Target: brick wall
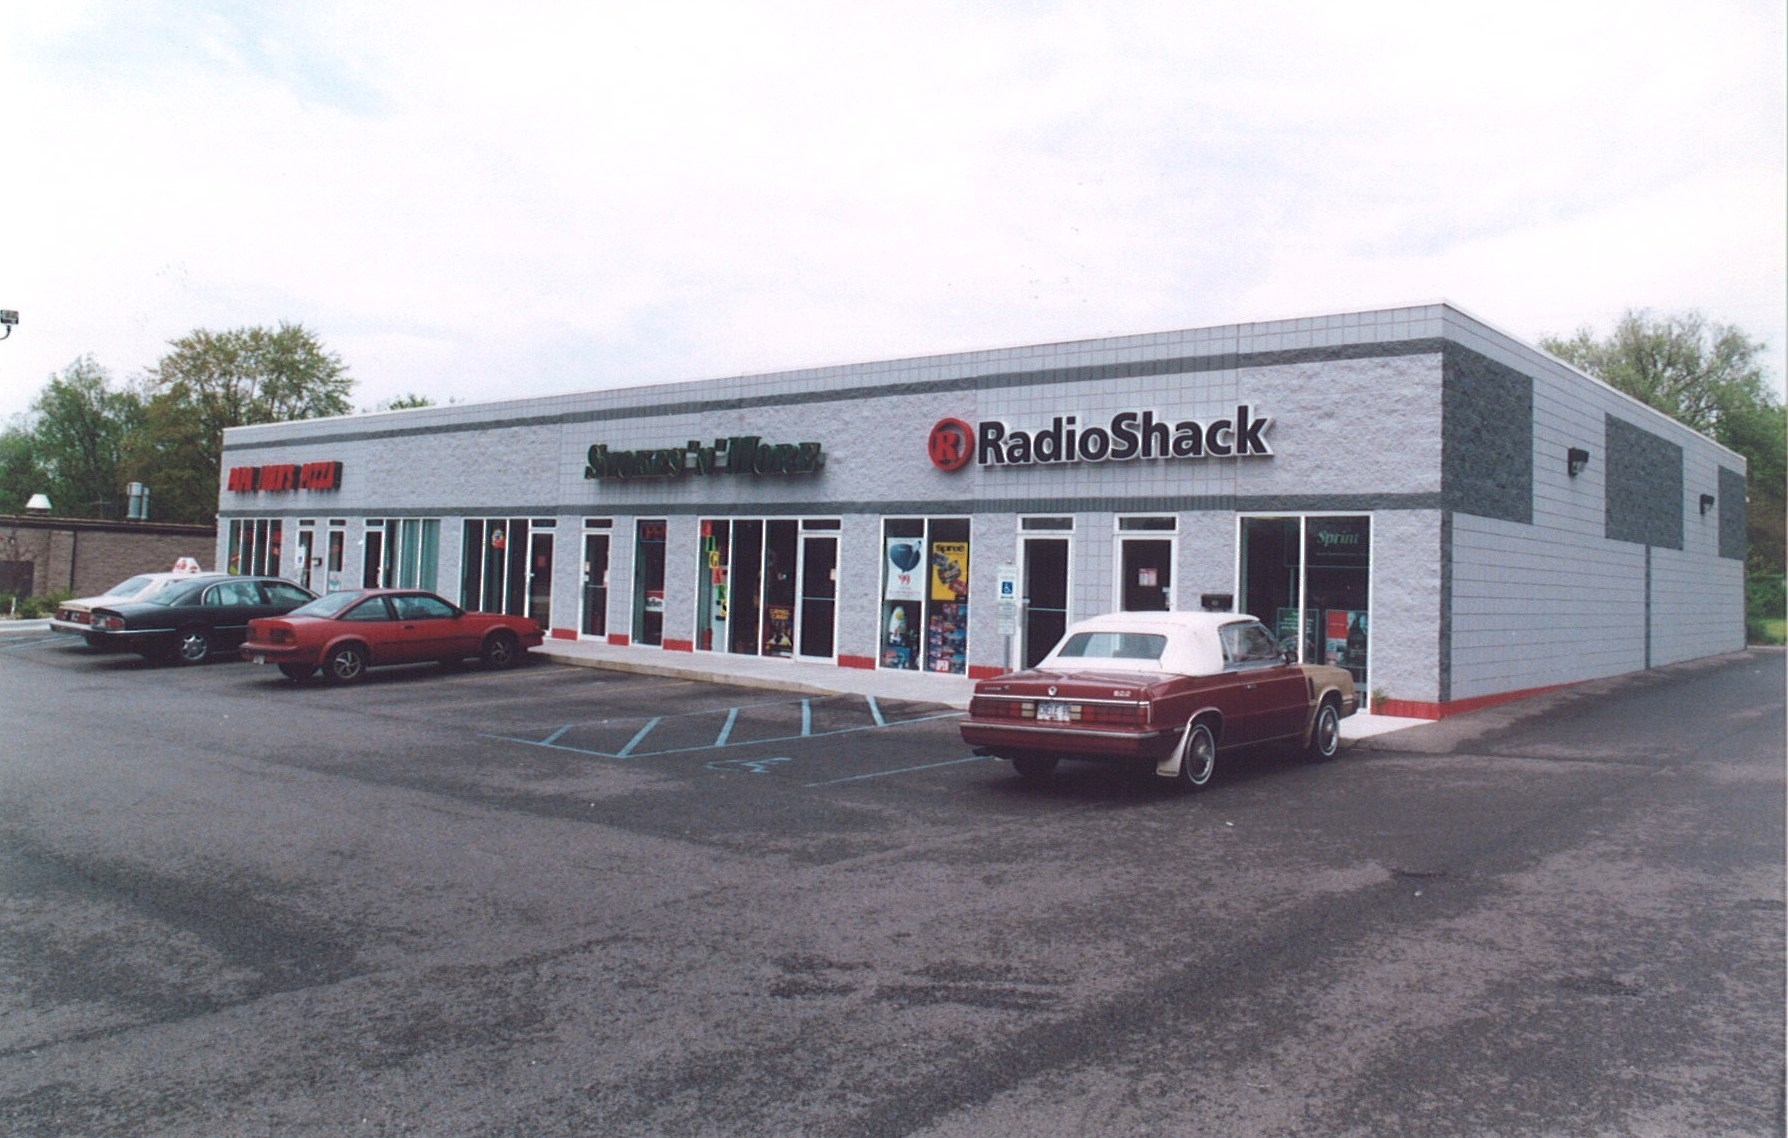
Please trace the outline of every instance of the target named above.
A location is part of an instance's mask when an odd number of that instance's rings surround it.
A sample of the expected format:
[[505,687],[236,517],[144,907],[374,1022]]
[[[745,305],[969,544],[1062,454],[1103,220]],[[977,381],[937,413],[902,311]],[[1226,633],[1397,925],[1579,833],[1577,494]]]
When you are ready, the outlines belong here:
[[33,595],[64,591],[80,596],[94,595],[135,573],[170,570],[178,557],[195,557],[208,570],[215,541],[216,527],[5,516],[0,518],[0,561],[28,564]]

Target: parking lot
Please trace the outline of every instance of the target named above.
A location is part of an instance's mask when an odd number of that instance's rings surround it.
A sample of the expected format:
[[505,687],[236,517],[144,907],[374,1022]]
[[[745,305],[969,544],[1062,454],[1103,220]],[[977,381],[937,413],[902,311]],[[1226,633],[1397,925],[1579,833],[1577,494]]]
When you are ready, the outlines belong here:
[[1757,652],[1596,685],[1542,702],[1357,745],[1326,766],[1260,753],[1197,796],[1093,766],[1068,765],[1042,789],[962,747],[951,708],[918,700],[780,692],[540,663],[509,672],[428,667],[377,671],[359,686],[298,685],[246,663],[160,668],[51,637],[0,633],[9,746],[0,762],[0,1130],[10,1134],[1182,1134],[1778,1133],[1781,1127],[1783,955],[1782,655]]

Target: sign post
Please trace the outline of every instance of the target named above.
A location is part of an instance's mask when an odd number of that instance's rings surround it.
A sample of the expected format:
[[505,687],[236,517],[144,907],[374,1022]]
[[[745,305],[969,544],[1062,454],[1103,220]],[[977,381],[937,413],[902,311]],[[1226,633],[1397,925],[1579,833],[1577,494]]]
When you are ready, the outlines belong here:
[[1018,583],[1018,569],[1016,565],[1004,564],[997,569],[998,610],[998,631],[1005,639],[1005,666],[1008,671],[1013,669],[1012,638],[1017,633],[1019,604]]

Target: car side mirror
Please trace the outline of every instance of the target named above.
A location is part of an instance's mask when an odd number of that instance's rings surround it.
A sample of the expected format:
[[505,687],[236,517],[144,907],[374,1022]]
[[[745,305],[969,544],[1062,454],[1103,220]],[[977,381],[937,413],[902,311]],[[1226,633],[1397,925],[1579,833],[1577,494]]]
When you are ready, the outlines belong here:
[[1290,665],[1296,663],[1297,657],[1296,651],[1294,647],[1289,645],[1282,646],[1281,656],[1283,663]]

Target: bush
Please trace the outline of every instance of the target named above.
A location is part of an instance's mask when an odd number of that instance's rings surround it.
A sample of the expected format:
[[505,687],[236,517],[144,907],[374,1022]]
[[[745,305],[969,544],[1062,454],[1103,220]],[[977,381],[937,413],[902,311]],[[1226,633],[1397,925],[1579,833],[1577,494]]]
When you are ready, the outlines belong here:
[[39,619],[52,616],[63,601],[71,599],[74,595],[71,591],[62,590],[46,594],[20,598],[0,593],[0,615],[8,612],[20,619]]
[[1788,600],[1788,586],[1781,575],[1769,576],[1760,575],[1747,578],[1746,619],[1747,641],[1756,644],[1783,644],[1784,638],[1785,600]]

